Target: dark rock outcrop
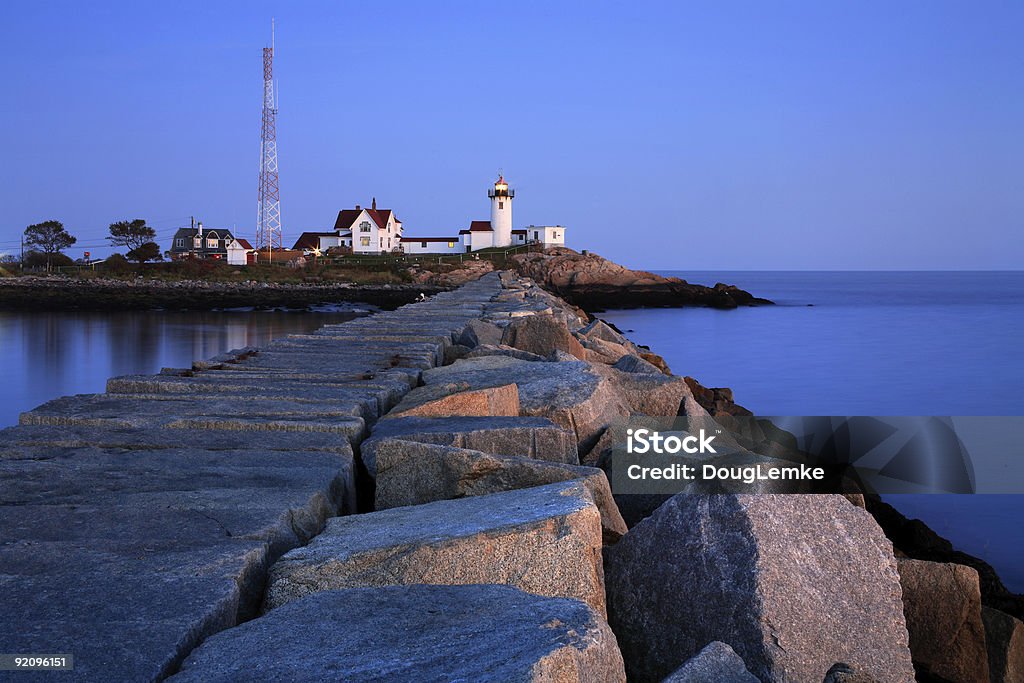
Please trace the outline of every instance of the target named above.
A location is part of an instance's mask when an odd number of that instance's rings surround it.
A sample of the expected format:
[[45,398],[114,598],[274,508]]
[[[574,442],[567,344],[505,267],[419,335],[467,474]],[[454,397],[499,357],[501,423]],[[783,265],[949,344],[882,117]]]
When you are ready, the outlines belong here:
[[875,518],[897,550],[908,557],[927,561],[952,563],[971,567],[978,572],[982,604],[1004,612],[1018,619],[1024,620],[1024,597],[1013,593],[1004,585],[993,567],[979,558],[954,549],[951,543],[937,534],[920,520],[907,518],[889,504],[883,502],[876,496],[869,496],[866,501],[868,510]]
[[1024,681],[1024,623],[1009,615],[988,607],[982,607],[982,612],[988,656],[990,679],[994,683],[1010,683],[1014,681]]
[[900,558],[898,564],[911,651],[915,666],[924,674],[962,683],[987,683],[989,679],[988,671],[985,632],[982,622],[981,599],[977,572],[967,566]]
[[614,308],[701,306],[728,309],[744,306],[772,304],[769,300],[756,297],[734,286],[718,283],[714,287],[692,284],[678,278],[666,277],[643,271],[634,271],[592,253],[582,254],[566,248],[556,248],[539,253],[531,253],[513,256],[510,261],[520,274],[531,278],[543,286],[572,303],[590,311]]

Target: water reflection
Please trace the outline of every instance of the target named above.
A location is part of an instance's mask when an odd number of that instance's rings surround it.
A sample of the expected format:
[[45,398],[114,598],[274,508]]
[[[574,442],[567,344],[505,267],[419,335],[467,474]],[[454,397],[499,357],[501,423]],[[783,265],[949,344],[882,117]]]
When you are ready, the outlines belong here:
[[92,312],[0,312],[0,427],[15,424],[19,413],[62,395],[102,392],[108,377],[127,374],[159,372],[162,367],[188,367],[193,360],[208,358],[233,348],[262,345],[272,339],[291,334],[308,333],[325,324],[345,321],[367,313],[356,309],[323,312],[275,311],[227,311],[193,312],[155,311],[110,313]]

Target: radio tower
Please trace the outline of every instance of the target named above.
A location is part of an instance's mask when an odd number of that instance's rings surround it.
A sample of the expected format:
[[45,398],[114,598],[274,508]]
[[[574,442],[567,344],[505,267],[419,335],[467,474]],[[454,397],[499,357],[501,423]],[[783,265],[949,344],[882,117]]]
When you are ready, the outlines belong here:
[[274,25],[272,19],[272,46],[263,50],[264,95],[263,96],[257,230],[257,250],[268,248],[271,262],[273,248],[282,249],[282,241],[280,210],[278,162],[276,140],[276,118],[277,110],[272,70],[274,46]]

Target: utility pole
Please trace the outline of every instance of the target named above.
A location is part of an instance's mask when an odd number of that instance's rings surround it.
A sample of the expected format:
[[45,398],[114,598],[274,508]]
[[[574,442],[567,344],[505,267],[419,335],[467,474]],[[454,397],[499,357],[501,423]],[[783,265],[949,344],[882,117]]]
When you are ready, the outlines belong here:
[[272,253],[274,248],[282,249],[279,190],[278,162],[276,140],[276,121],[277,107],[273,77],[274,23],[272,19],[272,36],[271,47],[263,49],[264,91],[262,113],[260,167],[259,182],[257,236],[257,250],[268,248],[269,260],[272,264]]

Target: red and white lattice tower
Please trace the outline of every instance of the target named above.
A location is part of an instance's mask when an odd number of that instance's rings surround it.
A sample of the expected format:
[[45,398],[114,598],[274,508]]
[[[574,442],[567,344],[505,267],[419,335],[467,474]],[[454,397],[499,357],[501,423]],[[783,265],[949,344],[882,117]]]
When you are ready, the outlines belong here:
[[262,113],[261,142],[256,249],[282,249],[282,239],[280,211],[278,160],[276,138],[276,120],[277,108],[273,75],[274,32],[272,23],[272,46],[263,50],[264,91]]

